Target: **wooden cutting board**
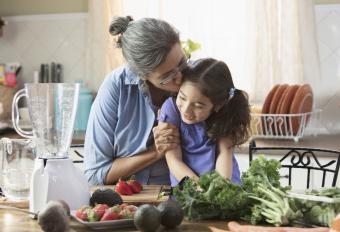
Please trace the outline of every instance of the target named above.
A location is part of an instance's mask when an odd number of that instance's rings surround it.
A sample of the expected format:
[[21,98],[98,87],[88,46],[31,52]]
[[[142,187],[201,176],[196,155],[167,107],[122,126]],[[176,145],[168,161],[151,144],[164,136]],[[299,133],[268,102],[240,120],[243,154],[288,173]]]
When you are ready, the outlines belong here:
[[[140,193],[131,195],[129,196],[121,196],[124,202],[130,204],[136,205],[147,204],[152,204],[157,205],[160,203],[169,199],[169,196],[163,196],[159,197],[160,192],[164,189],[169,189],[170,187],[169,186],[157,185],[143,185],[143,189]],[[29,201],[27,200],[12,200],[5,197],[0,197],[0,205],[12,206],[14,207],[26,209],[29,208]],[[115,187],[112,185],[108,185],[106,186],[96,186],[91,188],[92,192],[99,188],[109,188],[113,189]]]
[[10,206],[20,208],[25,209],[29,208],[29,201],[27,200],[12,200],[5,197],[0,197],[0,205]]
[[[158,197],[160,196],[160,192],[164,189],[169,189],[169,186],[157,185],[143,185],[143,190],[139,193],[138,193],[131,195],[121,195],[123,202],[130,204],[136,205],[147,204],[152,204],[157,205],[160,203],[169,199],[169,196],[164,196]],[[109,185],[105,186],[96,186],[91,188],[92,192],[99,188],[109,188],[114,189],[114,185]]]

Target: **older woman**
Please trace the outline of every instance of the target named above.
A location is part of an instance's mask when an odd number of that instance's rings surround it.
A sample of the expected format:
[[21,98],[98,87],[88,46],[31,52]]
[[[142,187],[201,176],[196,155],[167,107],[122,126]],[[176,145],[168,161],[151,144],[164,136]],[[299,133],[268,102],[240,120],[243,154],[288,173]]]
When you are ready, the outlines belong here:
[[110,34],[118,36],[117,45],[122,48],[123,55],[127,63],[113,71],[106,77],[99,90],[91,110],[85,140],[85,174],[91,184],[112,184],[122,177],[127,177],[134,174],[139,182],[146,184],[169,184],[169,171],[164,158],[165,151],[175,148],[180,145],[178,129],[171,124],[163,123],[157,124],[157,113],[163,102],[173,93],[178,92],[181,82],[182,76],[181,72],[186,66],[187,61],[180,45],[178,32],[166,22],[158,19],[148,18],[133,21],[131,17],[115,17],[110,26]]

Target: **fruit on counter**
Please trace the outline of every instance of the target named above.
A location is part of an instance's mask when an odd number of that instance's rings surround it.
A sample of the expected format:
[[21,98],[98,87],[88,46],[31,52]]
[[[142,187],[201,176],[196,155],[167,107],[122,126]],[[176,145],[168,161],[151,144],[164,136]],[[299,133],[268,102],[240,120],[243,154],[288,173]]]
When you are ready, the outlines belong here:
[[126,181],[120,179],[116,185],[115,187],[115,191],[120,194],[123,195],[132,195],[133,193],[132,189],[131,188],[127,183]]
[[117,220],[120,219],[131,219],[134,217],[136,210],[137,212],[137,208],[136,206],[123,203],[124,204],[117,205],[110,207],[108,205],[104,204],[97,204],[97,205],[93,207],[89,206],[84,206],[78,209],[76,212],[75,216],[80,219],[84,221],[94,222],[99,221]]
[[132,189],[133,193],[138,193],[142,191],[142,186],[137,180],[131,179],[127,181],[127,183],[130,187]]
[[157,206],[157,209],[160,211],[161,215],[161,224],[166,227],[169,228],[174,228],[181,224],[181,223],[183,219],[184,215],[183,211],[181,207],[176,201],[172,200],[168,200],[161,203]]
[[112,207],[107,209],[104,214],[102,218],[99,220],[102,221],[115,220],[123,218],[120,214],[121,210],[119,206],[114,206]]
[[103,216],[107,209],[109,209],[109,206],[105,204],[98,204],[93,208],[91,210],[91,208],[87,210],[88,217],[88,221],[92,222],[97,221],[99,221]]
[[77,210],[75,216],[76,214],[76,217],[84,221],[88,221],[88,213],[90,208],[91,210],[91,207],[89,206],[84,206],[82,207]]
[[122,204],[123,202],[122,198],[121,197],[118,193],[113,190],[109,188],[101,188],[94,191],[90,199],[90,204],[91,206],[95,206],[97,204],[105,204],[111,207],[118,204]]
[[38,217],[38,223],[42,229],[43,231],[50,232],[64,232],[68,230],[69,228],[69,219],[67,213],[62,203],[58,201],[49,201],[43,209],[39,212]]
[[134,219],[134,223],[137,229],[143,232],[151,232],[156,231],[159,227],[161,223],[161,216],[160,211],[154,206],[149,204],[145,204],[140,206],[139,206],[135,214]]

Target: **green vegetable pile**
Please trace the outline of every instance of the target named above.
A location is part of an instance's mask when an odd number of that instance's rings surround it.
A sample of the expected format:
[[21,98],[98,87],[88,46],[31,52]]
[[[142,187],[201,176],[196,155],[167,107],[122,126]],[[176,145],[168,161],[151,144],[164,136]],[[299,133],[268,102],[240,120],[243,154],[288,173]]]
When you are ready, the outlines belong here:
[[[324,226],[330,226],[331,222],[340,211],[340,201],[331,204],[318,201],[302,200],[288,197],[287,191],[291,188],[280,186],[280,179],[279,170],[281,166],[279,161],[271,159],[268,160],[261,156],[257,159],[252,161],[250,168],[241,175],[242,185],[235,184],[221,176],[216,171],[202,175],[198,181],[189,179],[181,186],[174,187],[174,195],[181,206],[186,217],[190,220],[215,219],[244,220],[253,224],[261,224],[266,222],[276,226],[287,225],[291,225],[297,222],[301,222]],[[336,198],[340,198],[340,188],[330,188],[320,191],[311,191],[306,194]]]
[[[330,203],[300,199],[294,199],[297,207],[299,207],[304,216],[303,219],[305,222],[317,225],[326,226],[330,226],[332,221],[340,211],[340,201],[335,201],[332,203]],[[340,198],[340,188],[334,187],[333,188],[329,188],[318,191],[315,190],[304,193],[308,195],[322,196],[332,198]]]
[[248,212],[249,199],[247,192],[244,191],[241,186],[232,183],[218,174],[216,171],[211,173],[202,175],[197,182],[192,179],[185,181],[183,186],[183,190],[180,190],[179,187],[175,187],[174,192],[176,199],[181,205],[185,215],[190,220],[198,220],[215,218],[228,219],[238,218]]
[[174,190],[174,195],[182,207],[186,216],[190,220],[196,220],[217,218],[224,219],[243,219],[254,224],[262,223],[266,221],[277,226],[290,224],[294,220],[302,216],[301,212],[291,207],[286,193],[289,188],[281,188],[279,180],[280,178],[278,169],[282,166],[279,161],[272,159],[268,160],[261,156],[257,159],[252,161],[250,168],[241,175],[242,185],[233,184],[230,180],[225,179],[215,171],[202,175],[197,182],[191,179],[187,180],[182,187],[177,186]]

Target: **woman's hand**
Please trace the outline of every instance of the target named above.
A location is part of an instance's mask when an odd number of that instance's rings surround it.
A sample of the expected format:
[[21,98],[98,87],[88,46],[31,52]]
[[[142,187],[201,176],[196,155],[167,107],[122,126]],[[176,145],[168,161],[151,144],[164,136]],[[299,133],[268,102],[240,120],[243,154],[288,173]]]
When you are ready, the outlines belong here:
[[169,123],[159,122],[157,126],[153,128],[153,132],[156,150],[158,154],[162,157],[163,157],[165,152],[176,148],[180,145],[180,139],[179,132],[177,127]]

